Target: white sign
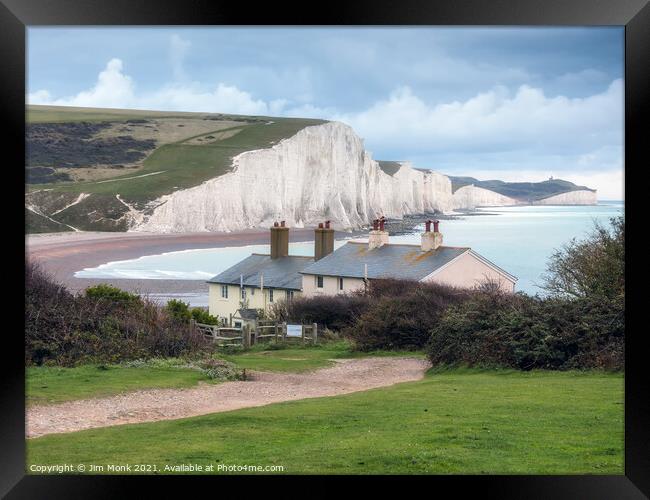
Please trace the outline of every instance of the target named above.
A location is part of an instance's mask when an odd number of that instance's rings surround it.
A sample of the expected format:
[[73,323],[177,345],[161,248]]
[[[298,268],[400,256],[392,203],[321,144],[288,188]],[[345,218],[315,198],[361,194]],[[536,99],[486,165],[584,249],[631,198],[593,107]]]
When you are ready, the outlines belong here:
[[302,325],[297,325],[287,324],[287,329],[286,336],[289,337],[302,337]]

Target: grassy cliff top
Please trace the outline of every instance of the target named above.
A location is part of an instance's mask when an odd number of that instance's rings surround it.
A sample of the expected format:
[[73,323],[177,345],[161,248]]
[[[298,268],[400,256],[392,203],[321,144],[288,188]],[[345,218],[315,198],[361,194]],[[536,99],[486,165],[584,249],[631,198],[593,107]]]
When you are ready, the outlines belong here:
[[452,191],[454,192],[463,186],[470,185],[490,190],[509,197],[524,201],[533,201],[568,192],[582,190],[596,191],[585,186],[580,186],[565,180],[557,179],[551,179],[540,182],[508,182],[497,180],[491,180],[481,181],[471,177],[448,176],[452,182]]

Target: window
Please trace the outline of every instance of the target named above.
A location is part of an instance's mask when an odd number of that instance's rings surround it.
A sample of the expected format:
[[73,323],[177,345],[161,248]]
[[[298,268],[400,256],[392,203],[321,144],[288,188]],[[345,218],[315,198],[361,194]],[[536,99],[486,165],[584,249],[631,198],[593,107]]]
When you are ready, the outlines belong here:
[[293,299],[293,294],[295,293],[291,290],[286,290],[286,298],[288,301]]
[[273,302],[273,291],[274,293],[273,289],[269,289],[269,302]]
[[323,288],[323,276],[317,276],[316,279],[317,283],[317,287],[319,288]]
[[235,321],[234,323],[234,327],[237,328],[241,328],[242,326],[242,325],[241,321]]
[[251,295],[254,295],[255,293],[255,288],[251,288],[250,291],[251,291]]
[[226,285],[221,285],[221,297],[227,299],[228,297],[228,286]]
[[241,290],[241,299],[244,300],[246,299],[246,293],[245,288],[242,287]]
[[339,284],[339,290],[343,290],[343,278],[341,277],[338,278]]

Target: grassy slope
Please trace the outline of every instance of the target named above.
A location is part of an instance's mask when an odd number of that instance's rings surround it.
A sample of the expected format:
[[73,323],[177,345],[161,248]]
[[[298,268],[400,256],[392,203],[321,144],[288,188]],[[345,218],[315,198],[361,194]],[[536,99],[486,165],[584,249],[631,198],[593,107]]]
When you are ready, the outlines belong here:
[[92,122],[99,121],[121,121],[131,119],[166,118],[199,118],[208,115],[207,113],[177,112],[173,112],[142,110],[95,108],[56,106],[28,105],[26,109],[26,119],[28,123],[54,123],[84,121]]
[[345,342],[330,342],[317,347],[303,347],[299,346],[282,349],[268,349],[262,346],[255,347],[248,351],[237,354],[220,356],[242,368],[264,371],[299,372],[326,367],[334,364],[333,359],[351,358],[375,356],[411,356],[424,357],[423,353],[418,353],[402,351],[389,351],[365,352],[351,351],[351,346]]
[[172,388],[189,387],[195,385],[200,381],[209,381],[208,377],[199,371],[190,369],[149,367],[127,367],[116,365],[110,365],[103,367],[96,365],[85,365],[72,368],[50,367],[27,367],[26,390],[28,404],[41,404],[56,403],[71,400],[115,395],[120,393],[142,389],[161,388]]
[[[126,201],[148,201],[177,190],[195,186],[209,179],[222,175],[230,170],[232,158],[245,151],[270,147],[281,140],[292,136],[304,127],[325,123],[323,120],[317,120],[272,117],[260,123],[242,122],[241,131],[233,136],[216,142],[197,145],[185,144],[194,136],[175,143],[166,144],[156,149],[143,163],[144,167],[135,174],[129,173],[112,178],[109,182],[88,182],[45,184],[39,185],[38,189],[52,189],[56,192],[67,191],[77,193],[95,193],[112,197],[119,193]],[[35,121],[62,120],[76,121],[92,119],[117,121],[135,118],[176,117],[185,117],[189,119],[203,119],[208,114],[194,113],[171,113],[119,110],[89,110],[85,113],[83,108],[73,108],[69,111],[59,108],[51,111],[43,110],[33,111],[27,116],[33,116]],[[259,119],[267,117],[233,117],[240,119]],[[224,119],[232,119],[233,115],[224,115]],[[200,134],[206,136],[217,132],[216,127],[214,132]],[[152,173],[156,174],[144,177],[132,178]],[[121,114],[128,111],[129,115]]]
[[585,186],[579,186],[567,181],[559,179],[548,180],[540,182],[508,182],[497,180],[480,181],[471,177],[464,177],[448,176],[452,182],[452,191],[454,192],[464,186],[472,184],[476,186],[496,192],[500,194],[524,201],[535,201],[559,194],[579,190],[592,190]]
[[135,463],[156,464],[161,472],[166,464],[226,464],[285,465],[285,473],[516,473],[623,473],[623,376],[599,373],[552,372],[484,372],[455,370],[429,375],[421,381],[331,398],[311,399],[173,421],[123,426],[50,436],[29,440],[27,444],[27,464],[82,463],[86,464]]
[[[27,367],[27,400],[29,404],[44,404],[79,399],[108,396],[141,389],[189,387],[210,379],[198,371],[189,369],[145,366],[136,368],[119,365],[85,365],[73,368],[53,367]],[[233,363],[240,368],[264,371],[299,372],[326,367],[333,364],[332,359],[371,356],[393,356],[398,355],[425,356],[421,353],[393,352],[364,353],[352,352],[347,342],[331,342],[317,346],[300,346],[271,350],[261,345],[240,353],[217,356]]]

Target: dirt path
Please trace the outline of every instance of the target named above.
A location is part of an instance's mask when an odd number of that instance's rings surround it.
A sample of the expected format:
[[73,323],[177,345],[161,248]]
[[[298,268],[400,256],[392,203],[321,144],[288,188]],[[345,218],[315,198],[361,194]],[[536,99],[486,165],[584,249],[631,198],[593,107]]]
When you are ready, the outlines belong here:
[[387,386],[397,383],[421,379],[429,365],[424,359],[387,357],[339,360],[334,366],[306,373],[285,373],[253,372],[251,381],[226,382],[218,385],[204,384],[188,389],[143,390],[101,399],[81,400],[46,406],[36,406],[28,409],[26,419],[26,437],[35,437],[48,434],[70,432],[99,427],[174,419],[265,405],[278,402],[326,396],[331,396]]

